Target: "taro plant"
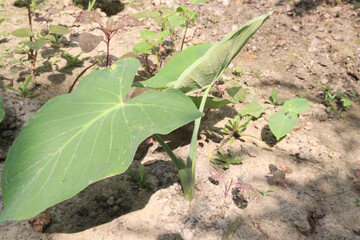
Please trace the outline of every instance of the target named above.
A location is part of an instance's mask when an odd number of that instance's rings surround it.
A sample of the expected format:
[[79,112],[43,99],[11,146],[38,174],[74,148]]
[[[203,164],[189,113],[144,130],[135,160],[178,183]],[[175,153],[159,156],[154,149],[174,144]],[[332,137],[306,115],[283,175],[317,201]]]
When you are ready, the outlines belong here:
[[2,122],[5,116],[4,103],[2,98],[0,95],[0,123]]
[[115,21],[112,17],[108,18],[108,19],[105,25],[102,21],[102,17],[99,12],[91,11],[85,11],[80,14],[76,20],[83,24],[88,24],[95,23],[99,26],[104,35],[104,37],[85,32],[80,34],[78,39],[81,50],[85,53],[90,52],[96,48],[102,41],[106,43],[107,50],[106,53],[106,67],[111,65],[109,57],[110,57],[110,43],[111,39],[115,36],[118,31],[125,26],[134,26],[140,23],[135,19],[130,17],[131,16],[124,15],[121,20]]
[[[140,65],[139,61],[134,58],[119,60],[109,68],[97,70],[83,78],[74,92],[53,98],[28,120],[14,142],[8,153],[3,171],[1,184],[4,203],[4,208],[0,216],[0,221],[25,219],[34,216],[49,207],[73,196],[92,183],[111,176],[122,173],[129,167],[140,143],[152,135],[169,155],[179,172],[185,199],[190,201],[194,198],[197,137],[205,104],[210,88],[250,38],[269,17],[267,13],[248,22],[214,45],[209,44],[189,47],[177,55],[152,78],[142,82],[132,82]],[[158,134],[166,134],[194,120],[195,121],[189,154],[185,162],[176,156]],[[125,102],[125,97],[131,86],[154,88],[162,90],[147,91]],[[187,95],[197,92],[204,92],[199,110]]]

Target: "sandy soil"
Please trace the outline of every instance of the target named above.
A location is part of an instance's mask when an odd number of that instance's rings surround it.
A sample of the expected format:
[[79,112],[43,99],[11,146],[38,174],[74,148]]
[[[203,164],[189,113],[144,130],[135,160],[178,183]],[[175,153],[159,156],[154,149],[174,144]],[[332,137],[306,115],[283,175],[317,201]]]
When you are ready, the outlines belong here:
[[[235,155],[246,158],[240,165],[231,165],[227,171],[211,163],[208,155],[226,136],[221,129],[229,119],[233,118],[246,104],[229,105],[209,112],[202,123],[198,151],[197,179],[195,198],[192,202],[185,201],[182,194],[179,177],[175,167],[157,143],[141,145],[130,168],[135,171],[142,160],[156,160],[144,168],[149,172],[150,187],[144,189],[139,187],[128,172],[91,185],[74,197],[46,210],[52,220],[43,233],[37,233],[27,221],[11,221],[0,223],[0,239],[185,239],[360,239],[360,200],[360,184],[353,171],[360,168],[360,106],[357,98],[342,118],[338,112],[326,113],[326,105],[320,92],[327,86],[345,91],[351,87],[359,97],[360,65],[360,1],[338,1],[276,0],[215,0],[195,7],[200,16],[188,32],[185,46],[203,43],[214,43],[251,18],[274,10],[273,15],[248,43],[223,76],[223,88],[236,81],[250,92],[249,101],[257,94],[262,105],[268,108],[266,115],[250,123],[244,134],[255,136],[257,141],[236,141],[232,144]],[[48,100],[55,96],[66,93],[76,77],[96,57],[104,58],[106,51],[105,44],[100,44],[95,51],[80,56],[82,62],[77,66],[65,68],[67,61],[49,48],[43,51],[37,65],[38,69],[34,98],[25,99],[6,89],[4,85],[16,86],[29,75],[29,71],[11,62],[22,55],[16,48],[19,40],[10,34],[14,29],[27,26],[26,8],[16,8],[10,0],[0,6],[0,14],[4,19],[0,26],[0,93],[5,102],[6,117],[0,126],[0,171],[2,170],[8,149],[26,120]],[[289,99],[296,96],[305,97],[312,105],[301,117],[296,129],[275,145],[268,127],[269,116],[277,110],[271,105],[264,103],[274,89],[281,99]],[[72,31],[62,41],[62,48],[75,56],[80,50],[77,40],[80,32],[100,33],[96,26],[79,24],[74,21],[82,10],[71,3],[53,0],[44,2],[42,9],[36,10],[37,18],[45,17],[50,19],[50,24],[62,24]],[[145,28],[158,31],[160,27],[155,21],[144,19],[142,26],[126,27],[113,39],[110,50],[112,58],[116,59],[131,51],[135,43],[140,41],[140,31]],[[188,151],[192,128],[189,124],[164,137],[179,157],[185,158]],[[190,5],[190,1],[132,1],[117,16],[136,13],[145,10],[156,10],[161,6],[176,7],[180,4]],[[267,176],[269,164],[286,165],[294,171],[286,176],[288,188],[278,186],[264,198],[257,190],[267,190],[275,186]],[[241,204],[235,194],[229,193],[226,197],[226,189],[239,181],[250,185],[255,189],[248,202]],[[35,30],[47,27],[47,21],[34,21]],[[231,71],[237,66],[245,69],[236,77]],[[58,8],[61,12],[47,16],[50,8]],[[215,185],[208,179],[215,176],[219,177],[219,184]],[[0,191],[0,211],[4,208]],[[219,134],[211,136],[206,130]],[[177,39],[176,50],[181,48]]]

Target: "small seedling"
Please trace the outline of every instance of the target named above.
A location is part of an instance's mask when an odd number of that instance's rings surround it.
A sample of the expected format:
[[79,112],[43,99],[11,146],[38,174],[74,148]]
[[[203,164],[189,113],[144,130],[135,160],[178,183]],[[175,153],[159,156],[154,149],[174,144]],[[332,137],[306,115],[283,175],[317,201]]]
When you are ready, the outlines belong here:
[[228,136],[222,140],[219,146],[220,149],[222,147],[227,143],[231,145],[233,141],[234,143],[235,138],[239,138],[240,137],[242,132],[244,132],[247,126],[253,117],[251,116],[246,116],[244,121],[242,123],[241,121],[242,119],[243,118],[238,115],[236,115],[233,120],[227,120],[229,121],[225,124],[225,128],[221,129],[223,130],[225,134],[228,134]]
[[109,17],[105,25],[102,21],[102,17],[99,12],[91,11],[85,11],[80,14],[77,19],[80,23],[86,24],[97,23],[104,35],[104,37],[99,36],[89,33],[85,32],[80,34],[78,39],[81,50],[85,53],[88,53],[95,49],[102,41],[106,43],[107,47],[106,58],[106,67],[110,66],[110,58],[109,60],[110,52],[110,42],[111,40],[119,30],[125,26],[133,26],[141,24],[139,21],[125,14],[122,19],[115,22],[113,18]]
[[286,188],[289,186],[285,178],[286,178],[286,174],[290,174],[292,173],[292,169],[284,165],[281,165],[279,168],[273,164],[270,164],[269,167],[270,172],[266,175],[270,177],[271,177],[273,181],[276,185],[280,185]]
[[82,52],[81,52],[75,56],[73,56],[67,52],[63,50],[61,52],[63,57],[67,60],[67,64],[66,65],[64,68],[66,68],[78,65],[81,61],[80,59],[79,61],[79,57],[84,53]]
[[253,200],[257,200],[258,198],[258,193],[256,189],[251,185],[247,183],[243,182],[237,182],[232,190],[233,200],[236,205],[240,208],[242,209],[247,207],[248,203],[251,199]]
[[149,187],[150,182],[147,181],[148,171],[145,171],[144,166],[141,164],[139,164],[138,169],[138,171],[136,172],[129,169],[129,174],[134,178],[141,188],[145,188]]
[[340,89],[335,90],[332,88],[328,86],[325,87],[324,87],[322,92],[319,93],[323,95],[323,96],[325,103],[326,107],[327,106],[326,110],[329,114],[333,112],[339,112],[341,118],[346,116],[346,111],[350,110],[350,108],[357,95],[353,89],[351,88],[346,92],[344,92]]
[[357,206],[360,207],[360,199],[359,197],[356,201]]
[[319,196],[315,198],[316,202],[321,202],[323,199],[323,197],[321,196]]
[[215,164],[222,165],[224,169],[228,169],[230,166],[230,164],[238,164],[245,160],[244,158],[240,158],[233,156],[234,152],[229,149],[228,149],[227,153],[220,147],[215,155],[218,158],[214,158],[210,152],[209,153],[210,161]]
[[[190,23],[194,23],[199,14],[191,11],[181,4],[177,9],[162,9],[158,12],[154,11],[147,11],[138,13],[133,16],[140,18],[151,18],[155,19],[159,23],[160,23],[162,27],[162,31],[169,30],[172,42],[174,42],[177,31],[176,30],[177,27],[185,28],[181,43],[180,51],[182,52],[188,28]],[[196,4],[203,2],[207,2],[210,0],[192,0],[191,5],[192,7]]]
[[43,49],[47,43],[52,43],[53,48],[58,48],[61,40],[63,36],[69,33],[69,31],[66,27],[55,25],[50,25],[49,28],[48,34],[44,34],[41,32],[36,33],[33,31],[32,18],[32,13],[35,6],[35,1],[31,0],[18,1],[25,4],[28,10],[28,14],[29,28],[20,28],[13,31],[12,34],[17,37],[22,39],[23,49],[27,56],[30,61],[30,66],[23,65],[27,68],[30,69],[33,80],[35,81],[35,77],[36,63],[39,50]]
[[294,228],[295,227],[299,227],[299,224],[297,220],[296,219],[293,223]]
[[35,96],[32,92],[33,87],[28,87],[28,86],[31,82],[33,78],[32,74],[31,76],[28,77],[25,82],[20,82],[19,85],[18,89],[16,89],[8,85],[5,85],[6,88],[15,92],[19,93],[22,96],[20,97],[28,98],[36,97]]
[[141,33],[142,41],[134,46],[133,51],[135,53],[140,55],[145,61],[145,66],[148,70],[151,75],[153,75],[154,70],[150,69],[150,68],[147,55],[154,53],[156,57],[157,61],[157,71],[161,70],[160,69],[161,46],[161,44],[165,41],[164,38],[170,34],[170,30],[166,30],[158,33],[153,32],[149,30],[142,30]]
[[276,187],[272,187],[267,190],[263,189],[261,190],[259,190],[257,191],[261,193],[263,198],[264,198],[272,192],[277,189],[279,188]]
[[272,93],[270,97],[268,98],[270,99],[266,99],[265,102],[273,105],[276,106],[282,105],[283,101],[279,100],[278,101],[277,93],[278,95],[277,91],[272,91]]
[[244,73],[245,69],[241,67],[235,67],[233,70],[233,74],[236,76],[240,76],[242,73],[243,71]]

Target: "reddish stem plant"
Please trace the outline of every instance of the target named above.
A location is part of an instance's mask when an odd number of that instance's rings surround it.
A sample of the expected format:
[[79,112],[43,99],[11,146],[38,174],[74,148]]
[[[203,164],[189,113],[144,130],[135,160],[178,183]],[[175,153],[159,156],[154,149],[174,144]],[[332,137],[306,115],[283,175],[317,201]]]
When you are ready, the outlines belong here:
[[106,43],[107,47],[106,58],[106,67],[111,65],[109,57],[110,55],[110,41],[119,30],[125,26],[131,26],[140,25],[140,22],[136,19],[126,15],[120,20],[116,21],[112,18],[108,18],[108,19],[105,25],[103,24],[101,14],[93,11],[89,12],[87,11],[80,14],[77,19],[80,23],[87,24],[95,23],[99,25],[100,29],[104,34],[104,37],[99,36],[89,33],[81,33],[78,40],[80,47],[84,53],[90,52],[98,46],[102,41]]

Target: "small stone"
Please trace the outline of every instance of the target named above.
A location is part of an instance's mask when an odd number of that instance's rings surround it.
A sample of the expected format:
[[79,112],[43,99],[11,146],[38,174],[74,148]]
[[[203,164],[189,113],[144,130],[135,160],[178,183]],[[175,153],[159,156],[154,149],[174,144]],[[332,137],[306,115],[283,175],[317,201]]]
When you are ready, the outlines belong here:
[[303,128],[306,130],[311,130],[313,126],[314,125],[310,122],[307,122],[305,127]]
[[215,185],[219,185],[219,181],[214,179],[213,177],[209,177],[208,179],[211,183]]
[[125,212],[129,212],[131,209],[131,202],[129,201],[124,201],[121,205],[121,209]]
[[112,196],[110,196],[107,201],[107,203],[106,201],[107,205],[112,206],[115,204],[115,198]]
[[93,218],[97,218],[98,216],[99,215],[95,212],[90,212],[89,217]]
[[226,220],[222,219],[221,219],[217,221],[217,225],[221,228],[227,228],[229,224]]
[[300,27],[296,25],[295,24],[292,28],[293,31],[298,32],[300,29]]
[[120,207],[116,205],[113,207],[113,211],[116,212],[120,210]]
[[48,213],[41,213],[41,214],[29,220],[28,222],[34,229],[36,231],[40,233],[44,231],[45,227],[50,223],[51,219],[50,214]]
[[8,138],[12,135],[12,131],[11,130],[7,130],[5,131],[0,135],[4,138]]
[[321,83],[324,85],[326,85],[328,83],[328,79],[321,79]]

